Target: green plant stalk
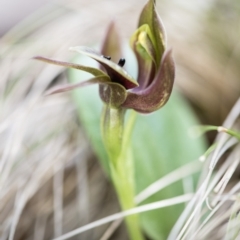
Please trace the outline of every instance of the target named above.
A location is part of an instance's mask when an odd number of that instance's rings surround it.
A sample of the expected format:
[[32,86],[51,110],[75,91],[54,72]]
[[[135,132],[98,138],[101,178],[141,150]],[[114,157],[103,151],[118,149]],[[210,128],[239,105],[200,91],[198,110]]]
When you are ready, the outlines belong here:
[[110,106],[105,104],[103,107],[101,123],[101,131],[104,145],[109,157],[109,162],[112,162],[113,165],[116,165],[118,158],[121,154],[122,148],[123,132],[124,122],[124,118],[126,110],[122,108],[114,108]]
[[[128,122],[124,129],[124,123],[125,109],[119,108],[113,108],[105,104],[103,111],[102,118],[102,133],[104,144],[108,154],[112,180],[117,193],[118,197],[122,210],[126,210],[136,207],[134,200],[135,194],[134,173],[133,158],[131,150],[130,143],[131,135],[133,127],[133,123],[135,122],[136,113],[132,113]],[[132,215],[125,218],[125,220],[129,234],[131,240],[144,240],[140,227],[138,215]]]

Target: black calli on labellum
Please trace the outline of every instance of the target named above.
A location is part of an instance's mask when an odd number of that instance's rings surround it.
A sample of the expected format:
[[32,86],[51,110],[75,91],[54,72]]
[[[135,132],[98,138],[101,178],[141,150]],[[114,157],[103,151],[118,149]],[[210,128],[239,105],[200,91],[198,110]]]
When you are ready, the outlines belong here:
[[132,48],[136,56],[138,64],[138,74],[137,81],[130,76],[123,68],[126,59],[121,58],[121,44],[113,23],[110,25],[104,40],[100,53],[89,47],[72,47],[70,50],[83,54],[97,61],[100,65],[100,69],[90,67],[77,64],[69,63],[38,56],[33,58],[49,63],[85,71],[92,74],[94,77],[86,81],[73,84],[68,84],[57,87],[48,93],[51,94],[68,91],[76,88],[94,84],[100,84],[99,93],[102,101],[114,108],[120,108],[133,109],[138,112],[143,113],[150,113],[159,109],[167,102],[170,96],[174,82],[175,70],[174,62],[172,57],[171,50],[166,50],[166,37],[163,25],[156,11],[154,0],[149,0],[142,11],[139,19],[138,28],[132,36],[130,42]]

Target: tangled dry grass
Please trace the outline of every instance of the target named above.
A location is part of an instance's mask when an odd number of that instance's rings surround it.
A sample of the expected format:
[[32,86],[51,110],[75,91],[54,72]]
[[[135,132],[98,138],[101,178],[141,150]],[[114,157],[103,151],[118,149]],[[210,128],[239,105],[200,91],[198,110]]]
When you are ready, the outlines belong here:
[[[124,38],[128,37],[135,28],[137,16],[145,1],[141,0],[121,1],[95,0],[85,1],[81,0],[77,1],[72,0],[51,3],[21,23],[0,39],[0,101],[1,105],[0,126],[0,239],[18,240],[23,239],[32,239],[36,240],[51,239],[78,227],[115,212],[119,210],[115,194],[99,166],[78,120],[70,97],[66,94],[44,97],[44,92],[55,82],[66,82],[66,76],[63,69],[34,62],[31,57],[39,54],[60,59],[68,60],[73,56],[67,51],[70,46],[81,45],[91,45],[101,40],[108,22],[114,17]],[[196,6],[163,1],[157,2],[159,11],[166,25],[169,36],[169,45],[173,47],[178,68],[177,77],[177,86],[189,100],[204,123],[221,125],[240,93],[239,77],[240,73],[238,67],[240,54],[237,42],[237,31],[230,34],[227,26],[222,26],[220,33],[217,23],[208,18],[209,6]],[[100,239],[108,226],[101,226],[72,239]],[[213,224],[209,231],[202,227],[201,231],[211,239],[221,239],[221,237],[212,238],[215,234]],[[121,228],[112,239],[126,239],[125,228]],[[225,32],[232,42],[217,42]],[[226,159],[232,159],[232,155],[239,155],[239,144]],[[225,171],[233,164],[232,160],[227,160],[220,169],[225,167]],[[219,54],[218,50],[221,43],[228,51]],[[211,39],[218,43],[217,47],[211,45]],[[230,208],[228,203],[219,214]],[[225,173],[222,169],[218,179]],[[235,170],[237,182],[237,164]]]

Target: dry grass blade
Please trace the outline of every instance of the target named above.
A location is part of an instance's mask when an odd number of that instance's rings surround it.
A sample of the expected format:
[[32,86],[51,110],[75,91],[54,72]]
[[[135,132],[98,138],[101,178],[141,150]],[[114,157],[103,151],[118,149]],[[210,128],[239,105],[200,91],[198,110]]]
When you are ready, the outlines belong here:
[[[235,181],[234,176],[239,167],[240,157],[240,144],[238,140],[224,133],[219,133],[216,139],[217,146],[207,159],[206,163],[205,163],[209,170],[203,173],[202,179],[204,179],[194,197],[185,210],[169,237],[169,239],[209,239],[214,236],[214,232],[224,228],[226,232],[227,219],[230,218],[231,210],[234,201],[237,201],[234,196],[239,192],[240,185]],[[238,100],[224,123],[224,126],[231,127],[239,131],[240,128],[238,120],[240,115],[240,101]],[[220,160],[227,151],[230,152],[224,162],[225,163],[219,164]],[[224,217],[218,217],[227,212],[228,214]],[[214,239],[222,239],[215,236]],[[190,214],[191,209],[192,209],[192,213]],[[204,204],[206,201],[206,207]]]
[[107,217],[91,223],[89,224],[74,230],[58,238],[53,239],[55,240],[63,240],[68,239],[81,233],[86,231],[97,227],[112,221],[123,218],[124,217],[138,213],[139,213],[165,207],[189,201],[192,197],[192,194],[187,194],[169,199],[168,199],[157,202],[140,206],[126,211],[111,215]]

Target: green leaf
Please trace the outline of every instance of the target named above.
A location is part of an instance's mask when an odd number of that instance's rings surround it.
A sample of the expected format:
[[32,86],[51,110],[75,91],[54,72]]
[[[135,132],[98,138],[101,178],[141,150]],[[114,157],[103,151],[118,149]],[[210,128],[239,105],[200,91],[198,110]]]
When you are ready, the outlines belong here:
[[[195,160],[205,152],[205,143],[203,138],[195,139],[191,139],[188,134],[188,129],[198,123],[192,111],[188,105],[180,95],[175,90],[169,101],[164,108],[149,115],[138,115],[133,135],[132,144],[135,164],[136,187],[138,192],[144,189],[152,183],[175,169],[191,161]],[[91,86],[88,88],[74,90],[73,95],[73,99],[76,105],[81,122],[92,145],[93,149],[97,155],[106,173],[109,174],[109,169],[107,155],[104,149],[101,139],[100,124],[100,120],[102,104],[95,86]],[[151,211],[140,215],[142,227],[151,239],[165,240],[170,230],[184,207],[177,204],[177,206],[169,207],[164,209]],[[182,183],[177,183],[170,186],[151,197],[143,203],[147,203],[183,194]],[[73,84],[81,79],[86,79],[86,73],[70,69],[69,74],[70,80]],[[126,55],[129,62],[135,63],[127,53]],[[133,64],[129,69],[136,69]],[[87,58],[83,63],[87,65]],[[132,76],[136,73],[131,72]]]
[[[205,150],[205,145],[202,138],[196,139],[192,139],[188,134],[189,128],[197,123],[192,111],[190,108],[180,95],[175,90],[164,108],[151,114],[146,116],[142,115],[137,118],[135,129],[132,141],[135,161],[136,183],[138,193],[143,190],[151,184],[168,173],[181,166],[191,161],[195,160],[203,154]],[[153,239],[166,239],[169,232],[183,209],[183,204],[174,206],[141,214],[141,219],[145,232]],[[169,198],[183,194],[182,182],[179,182],[164,189],[143,202],[144,204]]]

